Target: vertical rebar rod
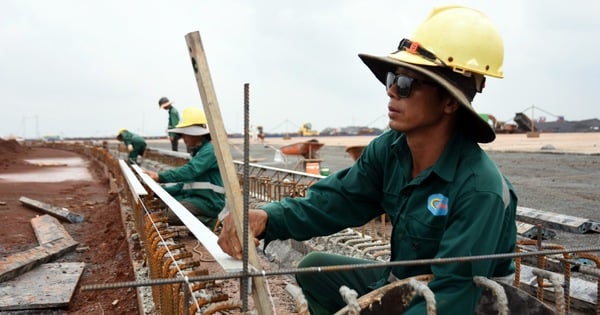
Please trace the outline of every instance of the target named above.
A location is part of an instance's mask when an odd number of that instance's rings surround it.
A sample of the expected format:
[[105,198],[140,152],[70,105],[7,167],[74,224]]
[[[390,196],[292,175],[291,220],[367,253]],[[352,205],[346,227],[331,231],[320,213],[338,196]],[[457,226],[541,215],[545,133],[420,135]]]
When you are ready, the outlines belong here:
[[248,312],[248,296],[247,292],[248,286],[248,276],[247,278],[248,270],[248,215],[249,193],[249,83],[244,83],[244,132],[243,161],[244,165],[243,170],[243,229],[243,276],[240,280],[240,284],[241,288],[240,291],[242,295],[242,308],[244,312]]

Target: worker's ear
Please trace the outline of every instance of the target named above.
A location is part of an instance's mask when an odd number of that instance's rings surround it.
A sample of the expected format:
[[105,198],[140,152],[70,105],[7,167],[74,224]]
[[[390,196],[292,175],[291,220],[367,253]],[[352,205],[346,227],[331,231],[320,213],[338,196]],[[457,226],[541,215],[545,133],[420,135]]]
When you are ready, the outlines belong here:
[[443,100],[444,107],[444,111],[446,114],[450,114],[454,113],[458,110],[460,106],[457,100],[453,97],[449,95],[446,95]]

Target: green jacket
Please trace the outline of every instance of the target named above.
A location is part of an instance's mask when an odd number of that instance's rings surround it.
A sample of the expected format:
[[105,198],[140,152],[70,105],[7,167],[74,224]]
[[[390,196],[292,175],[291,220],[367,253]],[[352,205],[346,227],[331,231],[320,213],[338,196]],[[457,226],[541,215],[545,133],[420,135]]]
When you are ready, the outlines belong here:
[[126,130],[121,133],[121,137],[123,142],[126,147],[130,144],[133,146],[134,150],[138,150],[146,147],[146,143],[144,139],[140,136],[136,134]]
[[[172,129],[176,127],[180,120],[180,117],[178,112],[176,108],[172,106],[171,106],[168,111],[169,116],[168,119],[168,129]],[[180,137],[180,134],[169,132],[168,135],[170,137]]]
[[159,183],[173,183],[170,185],[164,185],[165,190],[171,194],[176,200],[185,200],[192,203],[193,205],[216,218],[225,205],[225,192],[222,179],[219,170],[213,146],[211,142],[205,142],[196,151],[192,153],[192,158],[185,165],[159,173]]
[[[391,261],[467,256],[515,252],[516,228],[515,217],[517,198],[512,186],[503,176],[489,157],[477,144],[458,133],[452,138],[436,163],[413,179],[410,178],[412,160],[405,136],[397,131],[388,131],[375,139],[367,146],[361,156],[353,166],[321,180],[310,187],[305,198],[290,198],[263,206],[268,214],[265,244],[274,239],[289,239],[305,240],[315,236],[328,235],[348,227],[360,227],[384,212],[394,225],[391,240]],[[481,292],[473,283],[472,276],[479,275],[488,277],[509,275],[515,271],[513,259],[500,260],[485,260],[460,263],[396,267],[392,271],[394,276],[399,279],[422,274],[434,274],[434,279],[428,284],[436,296],[438,314],[473,314]],[[416,297],[405,314],[422,314],[426,313],[424,298]],[[373,288],[385,285],[389,275],[387,271]]]

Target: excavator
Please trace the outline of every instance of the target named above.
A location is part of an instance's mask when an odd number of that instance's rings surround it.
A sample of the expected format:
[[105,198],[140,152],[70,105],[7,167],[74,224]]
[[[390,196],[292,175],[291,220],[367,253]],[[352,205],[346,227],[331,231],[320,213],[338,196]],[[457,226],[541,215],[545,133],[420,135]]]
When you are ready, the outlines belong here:
[[312,124],[309,122],[307,122],[302,125],[299,130],[299,135],[302,136],[318,136],[319,134],[320,133],[316,130],[312,130]]

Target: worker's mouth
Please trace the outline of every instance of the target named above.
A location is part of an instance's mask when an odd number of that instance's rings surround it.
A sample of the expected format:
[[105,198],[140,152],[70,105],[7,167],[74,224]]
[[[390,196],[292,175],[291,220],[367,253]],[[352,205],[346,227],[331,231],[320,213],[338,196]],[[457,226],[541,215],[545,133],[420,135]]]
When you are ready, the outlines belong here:
[[388,117],[391,119],[395,118],[393,117],[398,117],[401,113],[400,111],[396,110],[390,106],[388,106]]

